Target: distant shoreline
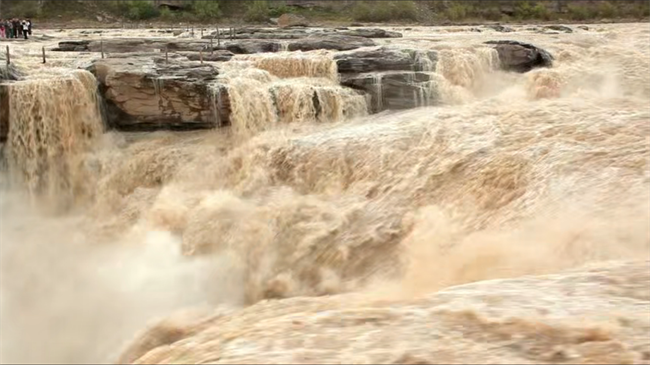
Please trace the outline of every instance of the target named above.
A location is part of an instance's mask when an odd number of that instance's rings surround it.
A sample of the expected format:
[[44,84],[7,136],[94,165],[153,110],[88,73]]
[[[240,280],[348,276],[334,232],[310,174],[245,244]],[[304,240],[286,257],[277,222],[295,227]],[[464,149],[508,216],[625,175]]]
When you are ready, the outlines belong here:
[[[480,21],[476,20],[461,22],[448,22],[432,24],[411,22],[379,23],[366,23],[352,22],[316,21],[307,28],[332,27],[441,27],[466,26],[495,25],[497,24],[506,25],[588,25],[611,24],[623,24],[646,23],[650,22],[650,18],[646,19],[638,19],[623,18],[619,19],[605,19],[598,21],[578,21],[574,20],[540,21],[529,22],[523,21],[510,21],[506,22],[492,21]],[[243,27],[272,28],[277,26],[273,24],[250,23],[234,21],[221,21],[217,23],[195,22],[196,23],[180,22],[129,22],[119,23],[81,22],[77,23],[73,20],[69,22],[63,21],[46,21],[42,22],[34,20],[35,28],[33,30],[44,29],[150,29],[200,27]]]

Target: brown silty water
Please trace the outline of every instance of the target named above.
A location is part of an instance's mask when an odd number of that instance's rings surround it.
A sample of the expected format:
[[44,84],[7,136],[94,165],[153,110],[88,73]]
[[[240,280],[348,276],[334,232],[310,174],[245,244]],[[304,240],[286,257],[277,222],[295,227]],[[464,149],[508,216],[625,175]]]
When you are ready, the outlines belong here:
[[[232,106],[231,127],[188,133],[159,132],[140,134],[105,131],[92,74],[77,69],[97,55],[53,53],[47,65],[37,63],[41,44],[15,44],[15,63],[28,77],[10,86],[11,130],[3,153],[9,164],[3,173],[0,296],[0,361],[5,362],[87,362],[200,363],[553,363],[648,363],[650,356],[646,335],[650,327],[647,261],[650,255],[650,28],[648,24],[599,25],[571,34],[538,34],[521,25],[514,34],[476,33],[461,27],[414,28],[401,38],[381,42],[438,52],[438,64],[430,71],[433,80],[417,96],[427,108],[367,115],[368,99],[339,85],[331,51],[238,56],[223,65],[218,80],[228,88]],[[499,71],[496,53],[481,43],[486,40],[517,38],[546,49],[556,56],[554,67],[518,74]],[[135,334],[153,320],[167,317],[184,308],[190,311],[162,322],[132,341]],[[306,101],[315,93],[324,112],[316,114]]]

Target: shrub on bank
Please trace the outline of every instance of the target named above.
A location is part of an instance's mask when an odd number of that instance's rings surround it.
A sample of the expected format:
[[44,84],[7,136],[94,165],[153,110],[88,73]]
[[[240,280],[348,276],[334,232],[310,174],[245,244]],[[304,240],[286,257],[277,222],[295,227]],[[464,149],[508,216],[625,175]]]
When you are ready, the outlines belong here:
[[384,22],[402,20],[409,20],[413,21],[417,20],[418,12],[417,7],[414,1],[360,1],[355,4],[351,10],[353,19],[357,21],[372,22]]
[[245,19],[250,22],[266,22],[269,18],[269,10],[267,1],[263,0],[256,0],[249,4],[246,11],[245,15]]
[[568,5],[567,8],[569,17],[574,20],[583,21],[595,18],[598,14],[597,10],[593,8],[585,6],[577,5]]
[[121,13],[126,15],[127,18],[131,20],[145,20],[154,18],[160,15],[158,8],[151,2],[145,1],[131,0],[133,1],[127,1],[119,2],[118,6]]
[[13,15],[22,18],[33,18],[38,17],[41,13],[41,7],[39,6],[39,2],[35,1],[18,1],[11,9]]
[[534,19],[541,20],[549,20],[552,18],[552,14],[546,5],[542,3],[531,4],[531,2],[526,1],[519,3],[515,9],[515,18],[522,20]]
[[202,20],[207,20],[219,18],[222,14],[219,2],[215,1],[195,1],[192,6],[192,10],[197,17]]
[[280,5],[280,6],[269,9],[268,13],[270,18],[275,18],[279,17],[284,14],[293,13],[295,12],[293,7],[289,7],[285,5]]
[[463,20],[467,18],[471,12],[470,5],[461,3],[453,3],[444,13],[447,19],[453,21],[458,21]]
[[598,12],[601,17],[608,18],[613,18],[617,16],[618,14],[618,9],[612,4],[608,1],[604,1],[599,4],[598,8]]

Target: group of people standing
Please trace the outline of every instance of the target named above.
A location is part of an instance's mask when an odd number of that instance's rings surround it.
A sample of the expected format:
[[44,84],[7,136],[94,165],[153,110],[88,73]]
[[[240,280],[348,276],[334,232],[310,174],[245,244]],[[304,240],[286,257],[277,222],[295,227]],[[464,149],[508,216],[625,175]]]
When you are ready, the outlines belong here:
[[15,19],[8,19],[6,20],[0,19],[0,38],[21,38],[27,39],[32,33],[32,23],[30,19],[22,20],[14,18]]

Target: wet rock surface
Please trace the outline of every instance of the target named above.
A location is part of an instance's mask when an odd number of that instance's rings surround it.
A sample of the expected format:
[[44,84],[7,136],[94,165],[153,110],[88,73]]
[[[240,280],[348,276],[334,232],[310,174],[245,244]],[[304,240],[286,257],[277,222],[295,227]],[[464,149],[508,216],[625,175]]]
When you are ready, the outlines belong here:
[[435,51],[421,52],[415,50],[394,48],[382,46],[377,48],[363,49],[339,53],[334,56],[340,73],[360,73],[386,71],[404,70],[421,71],[426,68],[433,68],[437,59],[437,55]]
[[404,36],[401,33],[392,31],[388,31],[383,29],[377,28],[361,28],[357,29],[347,29],[337,32],[338,34],[351,36],[355,36],[369,38],[400,38]]
[[173,38],[164,39],[160,38],[108,38],[103,40],[81,41],[68,41],[60,42],[58,47],[53,49],[53,51],[73,52],[99,52],[103,51],[109,53],[145,52],[158,51],[199,51],[207,48],[211,43],[207,40],[185,40]]
[[564,33],[573,33],[573,29],[567,26],[561,25],[548,25],[550,26],[545,26],[543,29],[561,32]]
[[499,25],[486,25],[485,28],[493,30],[497,32],[506,33],[514,32],[514,29],[511,28],[507,26]]
[[430,74],[420,71],[434,71],[437,60],[437,53],[433,51],[423,52],[414,50],[389,47],[376,47],[338,53],[334,56],[341,76],[341,84],[364,92],[371,97],[370,108],[371,112],[378,112],[389,109],[394,110],[413,108],[428,105],[435,102]]
[[188,130],[213,128],[227,122],[229,111],[223,108],[214,111],[214,105],[224,105],[223,100],[214,100],[214,94],[209,86],[216,78],[219,72],[215,65],[178,60],[168,63],[163,59],[144,58],[138,58],[97,60],[88,68],[98,79],[100,90],[106,102],[107,119],[109,126],[121,130],[134,131],[167,130]]
[[258,40],[253,39],[249,40],[244,40],[232,41],[224,42],[221,46],[217,46],[216,49],[225,50],[233,53],[234,54],[252,54],[259,53],[276,52],[280,51],[282,47],[280,43],[275,41]]
[[288,48],[289,51],[309,51],[321,49],[342,51],[374,46],[377,44],[369,38],[340,35],[325,35],[313,34],[306,38],[289,43]]
[[226,50],[217,50],[212,52],[208,51],[200,53],[198,52],[192,52],[180,53],[192,61],[200,61],[200,60],[212,62],[222,62],[229,61],[235,54],[231,52]]
[[489,41],[484,43],[494,46],[498,53],[502,70],[524,73],[536,68],[545,67],[552,67],[554,58],[550,53],[545,50],[530,44],[514,41],[505,40],[503,41]]
[[434,84],[431,84],[431,75],[423,72],[401,71],[389,71],[385,72],[358,74],[342,75],[341,80],[341,84],[348,87],[362,91],[371,97],[370,110],[373,114],[384,110],[397,110],[408,109],[435,104],[436,101]]

